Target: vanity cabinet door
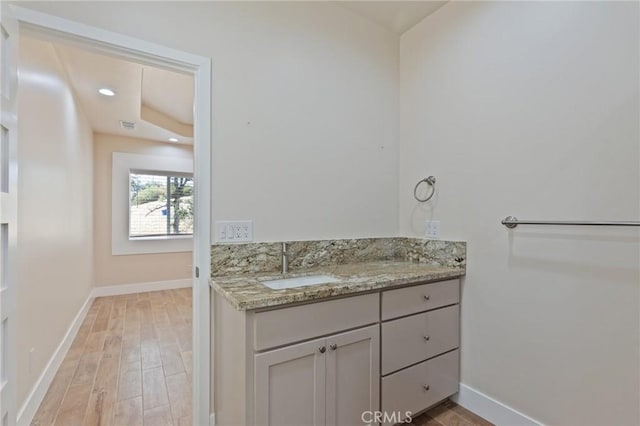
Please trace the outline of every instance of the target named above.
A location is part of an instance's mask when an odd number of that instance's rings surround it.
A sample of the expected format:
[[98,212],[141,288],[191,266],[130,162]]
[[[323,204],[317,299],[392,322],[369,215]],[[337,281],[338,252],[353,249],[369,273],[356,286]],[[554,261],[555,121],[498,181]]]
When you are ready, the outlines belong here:
[[366,411],[379,411],[379,365],[379,326],[376,325],[332,336],[327,337],[326,370],[326,426],[351,426],[369,424],[362,421],[362,414]]
[[255,424],[268,426],[325,426],[325,366],[326,339],[322,338],[255,355],[255,385],[254,390],[255,412]]
[[380,397],[379,326],[375,325],[255,355],[255,386],[254,390],[255,412],[255,425],[286,426],[353,426],[366,424],[361,419],[364,411],[378,411]]

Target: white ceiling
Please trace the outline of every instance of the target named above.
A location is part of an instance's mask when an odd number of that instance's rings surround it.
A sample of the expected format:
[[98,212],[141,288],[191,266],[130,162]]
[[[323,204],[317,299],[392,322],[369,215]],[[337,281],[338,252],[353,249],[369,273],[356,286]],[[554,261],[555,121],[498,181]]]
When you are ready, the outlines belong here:
[[[178,123],[193,125],[193,104],[194,94],[193,77],[165,70],[144,66],[134,63],[90,52],[77,48],[65,45],[54,44],[55,49],[68,75],[74,90],[92,127],[95,132],[120,135],[166,142],[172,137],[178,138],[181,143],[193,143],[193,139],[141,119],[142,104],[163,114]],[[117,93],[112,97],[101,96],[97,91],[105,86]],[[120,120],[136,123],[136,130],[128,130],[120,127]]]
[[[176,132],[181,127],[193,125],[193,112],[194,82],[191,76],[151,67],[144,66],[126,61],[89,52],[75,47],[54,44],[55,49],[70,79],[94,132],[121,135],[167,142],[170,137],[179,138],[180,143],[194,143],[192,138]],[[373,21],[398,34],[402,34],[446,3],[446,1],[428,1],[336,1],[335,4]],[[151,109],[158,113],[152,115],[163,119],[153,123],[145,121],[140,117],[143,104],[147,111]],[[105,97],[96,92],[103,87],[109,88],[117,92],[115,97]],[[136,130],[127,130],[120,127],[120,120],[136,123]],[[164,127],[157,124],[166,123]],[[152,116],[146,113],[147,118]]]
[[[173,118],[181,123],[193,125],[193,103],[194,83],[193,76],[171,72],[157,68],[143,67],[142,86],[142,101],[145,105]],[[184,96],[187,94],[191,94],[191,96]]]
[[398,34],[402,34],[415,25],[427,16],[434,12],[446,3],[446,1],[438,1],[425,0],[421,1],[339,1],[334,3],[375,22]]

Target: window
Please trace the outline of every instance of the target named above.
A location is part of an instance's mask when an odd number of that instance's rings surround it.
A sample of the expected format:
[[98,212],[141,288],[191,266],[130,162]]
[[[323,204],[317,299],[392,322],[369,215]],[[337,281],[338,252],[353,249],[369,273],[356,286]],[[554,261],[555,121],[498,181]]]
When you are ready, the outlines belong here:
[[129,234],[130,238],[188,235],[193,235],[193,179],[190,175],[182,174],[167,175],[140,171],[142,172],[130,172],[129,179]]
[[195,186],[193,179],[193,159],[175,156],[162,156],[114,152],[112,156],[112,201],[111,206],[112,234],[111,255],[126,255],[193,251],[193,234],[195,230],[194,204],[197,203],[194,192]]

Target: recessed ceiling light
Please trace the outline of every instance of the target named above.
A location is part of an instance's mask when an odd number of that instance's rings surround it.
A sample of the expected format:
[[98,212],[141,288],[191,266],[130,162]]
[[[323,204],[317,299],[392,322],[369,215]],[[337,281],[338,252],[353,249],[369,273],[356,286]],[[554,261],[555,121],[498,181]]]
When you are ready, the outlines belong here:
[[102,88],[98,90],[99,93],[105,96],[109,96],[110,97],[115,95],[115,93],[114,91],[107,88]]
[[179,139],[172,137],[168,139],[170,142],[179,142]]

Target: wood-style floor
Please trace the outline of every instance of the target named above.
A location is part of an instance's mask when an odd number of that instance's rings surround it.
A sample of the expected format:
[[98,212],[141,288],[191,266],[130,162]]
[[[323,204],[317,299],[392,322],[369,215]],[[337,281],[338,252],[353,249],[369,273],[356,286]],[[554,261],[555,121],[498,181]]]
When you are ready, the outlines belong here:
[[[154,426],[191,426],[192,383],[192,322],[191,289],[180,289],[100,298],[95,300],[32,422],[32,426]],[[413,419],[412,426],[492,426],[489,422],[450,401],[448,401]]]
[[97,298],[93,304],[32,422],[33,426],[57,425],[62,426],[88,425],[113,426],[161,426],[166,425],[191,426],[192,390],[192,321],[191,288]]
[[413,419],[410,425],[415,426],[494,426],[494,425],[472,412],[462,407],[451,401],[446,401],[423,414]]

